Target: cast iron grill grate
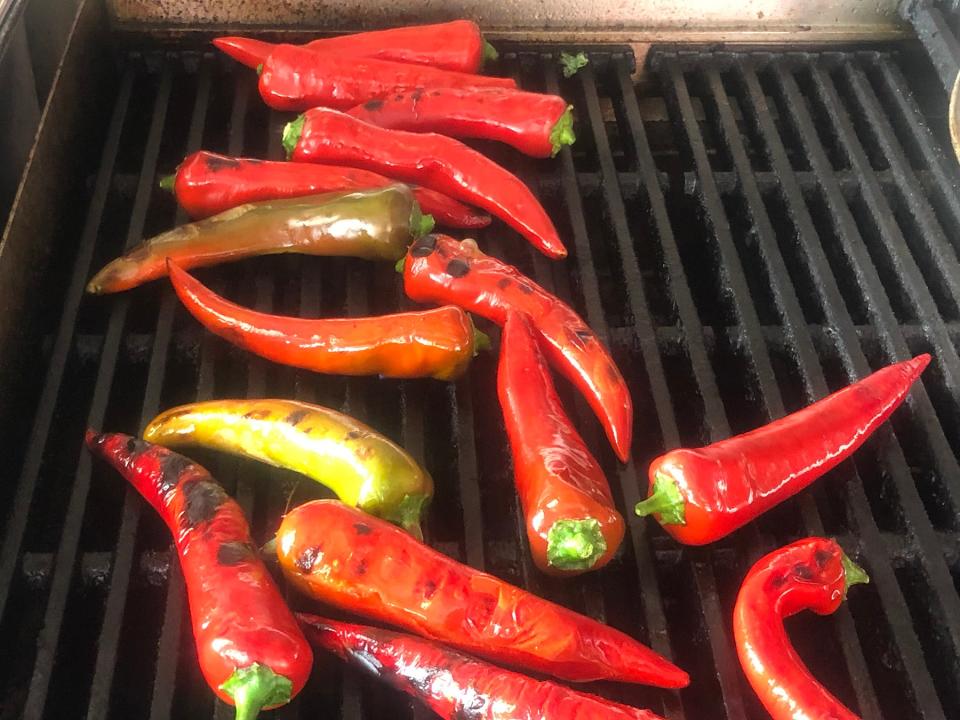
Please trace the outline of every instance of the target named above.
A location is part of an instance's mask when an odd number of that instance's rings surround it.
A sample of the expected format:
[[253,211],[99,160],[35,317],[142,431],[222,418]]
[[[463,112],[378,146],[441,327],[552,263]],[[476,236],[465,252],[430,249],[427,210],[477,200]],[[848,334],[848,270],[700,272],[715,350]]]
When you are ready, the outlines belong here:
[[[651,78],[635,87],[629,53],[596,51],[588,68],[566,81],[546,47],[505,52],[503,67],[530,88],[562,92],[577,107],[579,141],[555,161],[527,161],[499,147],[483,148],[536,187],[572,252],[566,264],[547,261],[502,227],[479,234],[480,243],[570,301],[610,344],[638,406],[634,463],[618,466],[584,404],[563,388],[569,408],[607,471],[625,516],[641,494],[647,461],[665,448],[717,439],[781,415],[884,364],[929,350],[937,358],[906,406],[859,454],[811,490],[712,548],[681,549],[652,522],[634,519],[620,556],[603,571],[567,583],[541,577],[527,559],[495,390],[495,355],[487,355],[456,385],[319,377],[262,362],[201,331],[163,282],[107,298],[84,298],[81,291],[91,272],[132,242],[185,219],[155,182],[194,148],[280,158],[279,132],[288,117],[267,110],[257,98],[254,75],[207,54],[126,55],[105,118],[100,164],[91,174],[85,223],[57,241],[62,260],[49,271],[53,310],[38,329],[37,360],[24,378],[24,397],[0,494],[9,507],[0,556],[0,647],[17,649],[0,657],[0,717],[231,717],[231,709],[215,704],[196,668],[177,563],[171,563],[166,529],[113,472],[92,462],[81,446],[85,425],[132,432],[160,409],[199,397],[296,396],[351,412],[402,443],[432,471],[438,491],[426,534],[438,549],[632,633],[689,669],[695,683],[680,695],[610,684],[590,688],[675,718],[764,718],[739,672],[728,622],[740,579],[760,554],[805,534],[835,535],[874,578],[831,618],[801,617],[789,622],[800,651],[831,690],[867,718],[960,718],[960,468],[957,463],[960,306],[957,165],[931,128],[896,56],[883,53],[656,54]],[[259,309],[307,316],[376,313],[407,306],[392,268],[341,259],[276,257],[200,272],[217,291]],[[321,655],[308,690],[276,717],[427,718],[429,713]],[[196,453],[249,511],[258,540],[266,540],[286,504],[319,496],[317,485],[252,463]]]

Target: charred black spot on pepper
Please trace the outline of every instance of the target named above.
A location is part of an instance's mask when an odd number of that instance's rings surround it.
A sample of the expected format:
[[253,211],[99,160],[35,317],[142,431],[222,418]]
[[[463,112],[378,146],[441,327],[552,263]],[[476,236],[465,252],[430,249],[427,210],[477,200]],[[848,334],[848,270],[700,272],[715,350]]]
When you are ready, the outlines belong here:
[[521,292],[525,294],[533,294],[535,289],[527,283],[523,282],[518,282],[518,286]]
[[358,430],[351,430],[346,434],[345,438],[348,440],[355,440],[362,437],[366,434]]
[[497,281],[496,286],[500,289],[506,289],[511,283],[511,279],[504,277]]
[[814,559],[820,569],[824,569],[833,556],[832,553],[819,547],[814,554]]
[[484,711],[487,705],[487,701],[486,696],[479,694],[473,694],[469,701],[469,705],[465,704],[459,707],[452,716],[453,720],[480,720],[485,717]]
[[300,408],[292,412],[285,418],[285,422],[293,426],[295,426],[309,414],[309,410]]
[[220,544],[217,553],[217,562],[223,566],[234,566],[252,560],[254,557],[253,549],[246,543],[238,541],[228,541]]
[[454,258],[448,262],[444,271],[453,278],[460,278],[468,274],[470,270],[469,263],[459,258]]
[[364,109],[371,111],[379,111],[383,106],[385,102],[381,99],[372,99],[363,104]]
[[180,454],[169,451],[160,452],[158,459],[159,465],[162,475],[162,490],[166,492],[175,487],[183,476],[190,468],[194,467],[194,463]]
[[357,535],[365,536],[371,534],[373,531],[371,527],[365,523],[361,522],[354,523],[354,528]]
[[361,577],[365,575],[368,569],[367,560],[363,557],[356,565],[354,570],[355,576]]
[[813,580],[814,574],[808,565],[804,563],[797,563],[793,568],[793,574],[798,578],[805,581]]
[[401,101],[403,98],[403,94],[399,93],[394,96],[395,101]]
[[99,446],[103,445],[106,439],[106,435],[103,433],[97,433],[91,437],[91,443],[94,445]]
[[773,577],[771,583],[774,589],[778,589],[788,582],[788,578],[786,574],[780,574]]
[[239,167],[241,163],[238,159],[216,155],[207,155],[205,164],[209,170],[214,171],[231,168],[235,168]]
[[128,453],[132,453],[136,452],[138,444],[136,438],[130,437],[126,443],[126,449]]
[[437,588],[437,584],[433,579],[429,579],[425,581],[423,591],[423,595],[425,599],[431,599],[436,592]]
[[244,418],[253,419],[264,419],[270,415],[270,411],[265,409],[256,409],[248,412],[243,415]]
[[429,234],[418,239],[413,245],[410,251],[411,257],[426,257],[433,253],[436,248],[437,242],[437,236]]
[[416,88],[411,95],[411,99],[415,102],[422,98],[423,92],[423,88]]
[[195,479],[184,483],[183,490],[185,501],[185,518],[189,528],[193,528],[212,519],[221,505],[229,499],[226,493],[217,483],[207,479]]
[[306,547],[294,560],[294,565],[304,574],[310,573],[321,552],[320,546]]

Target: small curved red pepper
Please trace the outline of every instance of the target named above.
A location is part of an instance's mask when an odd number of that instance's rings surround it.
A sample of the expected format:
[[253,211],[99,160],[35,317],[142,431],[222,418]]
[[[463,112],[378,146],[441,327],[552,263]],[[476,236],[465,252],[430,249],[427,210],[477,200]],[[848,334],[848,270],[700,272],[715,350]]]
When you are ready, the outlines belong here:
[[[199,150],[185,158],[174,174],[161,179],[160,186],[175,193],[178,202],[193,219],[203,219],[246,203],[340,191],[386,187],[396,182],[376,173],[355,168],[328,165],[267,161],[249,158],[236,158]],[[482,228],[490,224],[490,217],[438,192],[423,187],[412,187],[412,191],[423,212],[432,215],[437,223],[456,228]]]
[[530,156],[542,158],[555,156],[563,146],[574,143],[572,106],[559,96],[498,88],[420,88],[404,93],[373,99],[348,111],[351,116],[380,127],[415,132],[434,132],[451,137],[487,139],[505,143]]
[[313,645],[333,653],[353,666],[420,700],[445,720],[599,720],[661,720],[656,714],[567,688],[549,681],[541,681],[497,667],[421,638],[371,627],[340,622],[305,614],[297,615]]
[[236,707],[236,720],[253,720],[261,710],[285,704],[300,691],[309,677],[313,658],[310,646],[263,563],[252,541],[243,511],[201,466],[165,448],[122,434],[102,434],[88,429],[85,441],[91,452],[109,462],[156,509],[173,534],[187,590],[194,635],[200,666],[207,683],[222,700]]
[[404,262],[404,289],[409,298],[419,302],[452,303],[503,326],[509,309],[529,315],[540,337],[542,349],[551,364],[572,382],[583,395],[601,422],[618,457],[625,463],[630,453],[633,417],[632,403],[628,387],[608,351],[597,336],[571,308],[511,266],[481,252],[472,240],[460,242],[444,235],[428,235],[411,244]]
[[536,248],[552,259],[566,257],[566,251],[552,222],[543,207],[522,181],[483,155],[454,139],[432,133],[422,134],[380,128],[337,111],[325,108],[313,108],[286,125],[283,134],[283,144],[290,159],[303,162],[335,162],[368,169],[436,190],[459,200],[479,207],[500,218],[522,235]]
[[612,558],[624,537],[624,520],[616,510],[606,477],[565,413],[527,317],[514,312],[508,312],[501,339],[498,379],[498,392],[507,434],[511,445],[515,480],[523,509],[528,539],[535,564],[544,572],[559,575],[571,575],[602,567]]
[[834,540],[813,537],[799,541],[770,553],[753,566],[741,586],[734,610],[734,635],[741,666],[755,692],[774,720],[795,720],[799,718],[842,720],[857,720],[857,716],[818,683],[798,655],[785,631],[783,619],[806,609],[825,616],[836,611],[851,586],[870,581],[865,572],[848,558]]
[[649,468],[650,496],[635,507],[637,515],[654,514],[665,530],[681,543],[699,545],[716,541],[802,490],[851,455],[902,402],[911,387],[931,360],[927,353],[909,360],[889,366],[803,409],[747,433],[717,442],[702,448],[673,450],[654,460]]

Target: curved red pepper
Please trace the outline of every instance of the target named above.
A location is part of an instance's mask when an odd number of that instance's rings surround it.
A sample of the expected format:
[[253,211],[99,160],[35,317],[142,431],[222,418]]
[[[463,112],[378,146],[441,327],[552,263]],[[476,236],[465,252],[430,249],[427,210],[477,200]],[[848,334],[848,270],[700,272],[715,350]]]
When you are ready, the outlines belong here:
[[632,403],[627,385],[605,347],[596,335],[570,307],[512,267],[482,253],[472,240],[460,242],[444,235],[428,235],[411,245],[404,261],[404,288],[407,295],[417,302],[452,303],[501,325],[505,323],[508,309],[529,315],[541,338],[541,347],[551,364],[572,382],[584,396],[601,422],[618,457],[625,463],[630,453],[633,416]]
[[375,98],[418,88],[457,87],[490,87],[515,88],[517,83],[513,79],[453,72],[422,65],[408,64],[370,58],[349,57],[332,52],[320,52],[293,45],[280,44],[275,46],[262,65],[258,87],[262,98],[269,107],[283,111],[303,111],[316,106],[346,109]]
[[676,688],[688,685],[687,674],[639,642],[617,630],[524,591],[497,578],[461,564],[423,544],[399,528],[332,499],[304,503],[286,515],[277,534],[277,550],[281,567],[288,580],[308,595],[323,602],[504,663],[578,682],[606,679]]
[[497,88],[419,88],[412,91],[370,100],[350,110],[348,114],[380,127],[415,132],[434,132],[451,137],[488,139],[505,143],[530,156],[543,158],[555,156],[563,146],[574,143],[572,106],[559,96]]
[[714,443],[703,448],[674,450],[654,460],[649,468],[650,496],[635,507],[638,515],[654,514],[667,532],[683,544],[700,545],[718,540],[774,506],[799,492],[852,454],[901,403],[912,385],[930,361],[928,353],[911,360],[891,365],[803,409],[750,432]]
[[865,572],[848,558],[834,541],[815,537],[799,541],[770,553],[755,564],[742,584],[734,610],[734,634],[741,666],[755,692],[774,720],[795,720],[799,718],[842,720],[857,720],[857,716],[818,683],[795,651],[785,631],[782,620],[805,609],[824,615],[835,612],[851,586],[870,581]]
[[621,543],[624,533],[624,520],[616,510],[606,476],[565,414],[528,318],[517,313],[508,312],[501,339],[498,379],[498,393],[513,457],[514,475],[525,518],[527,536],[535,563],[542,570],[551,574],[577,574],[607,565]]
[[[180,205],[193,219],[202,219],[249,202],[304,196],[336,191],[386,187],[396,182],[376,173],[355,168],[314,164],[266,161],[249,158],[236,158],[199,150],[185,158],[174,174],[161,180],[161,187],[173,190]],[[438,192],[423,187],[412,187],[413,193],[423,212],[432,215],[438,223],[455,228],[481,228],[490,224],[490,217]]]
[[311,671],[312,651],[254,547],[243,511],[202,467],[169,450],[123,434],[101,434],[89,429],[85,437],[88,448],[119,471],[163,518],[174,537],[189,598],[190,613],[200,666],[207,683],[223,701],[236,706],[236,720],[253,720],[261,709],[285,704],[302,689]]
[[339,622],[307,614],[297,614],[312,644],[332,653],[361,670],[420,700],[444,720],[461,720],[468,718],[491,720],[659,720],[659,716],[649,711],[626,706],[597,696],[575,691],[552,682],[538,680],[502,669],[423,639],[376,628]]
[[337,111],[324,108],[314,108],[287,125],[282,136],[289,159],[306,162],[338,162],[375,171],[433,189],[483,209],[498,217],[519,232],[535,247],[550,258],[566,257],[566,251],[551,220],[542,206],[522,181],[481,154],[456,140],[435,134],[420,134],[380,128]]

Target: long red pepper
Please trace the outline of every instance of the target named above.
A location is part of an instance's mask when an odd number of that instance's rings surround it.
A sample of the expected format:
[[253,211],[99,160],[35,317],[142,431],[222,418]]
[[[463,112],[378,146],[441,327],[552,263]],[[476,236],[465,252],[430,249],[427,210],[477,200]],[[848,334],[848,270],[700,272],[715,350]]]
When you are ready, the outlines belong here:
[[161,516],[173,535],[187,588],[193,631],[201,669],[208,684],[222,700],[236,706],[236,720],[253,720],[261,710],[285,704],[301,690],[310,674],[313,652],[261,560],[250,536],[248,525],[240,506],[225,493],[204,468],[169,450],[123,434],[101,434],[89,429],[86,435],[86,446],[122,474]]
[[404,93],[373,99],[348,111],[353,117],[381,127],[414,132],[434,132],[452,137],[488,139],[505,143],[530,156],[543,158],[555,156],[563,146],[574,143],[572,106],[559,96],[497,88],[420,88]]
[[605,565],[614,555],[624,536],[624,520],[617,511],[604,473],[565,414],[533,330],[525,316],[509,311],[502,333],[498,374],[498,393],[513,457],[514,476],[524,513],[527,535],[535,564],[549,574],[576,574]]
[[676,688],[688,685],[687,674],[639,642],[617,630],[531,594],[497,578],[461,564],[423,544],[399,528],[332,499],[304,503],[286,515],[277,534],[277,552],[285,577],[306,594],[323,602],[504,663],[577,682],[606,679]]
[[380,128],[331,109],[314,108],[287,125],[283,133],[283,144],[290,159],[305,162],[336,162],[371,170],[430,188],[484,209],[500,218],[529,240],[531,244],[549,257],[558,258],[566,256],[566,251],[547,213],[523,182],[503,168],[456,140],[435,134],[420,134]]
[[[478,73],[484,61],[497,59],[497,52],[483,37],[477,24],[467,19],[443,23],[402,27],[318,39],[305,44],[308,49],[335,53],[344,57],[369,57],[400,62],[426,65],[464,73]],[[215,46],[238,61],[253,69],[263,63],[275,44],[243,37],[224,37],[212,40]]]
[[[268,161],[249,158],[236,158],[199,150],[185,158],[174,174],[161,179],[161,187],[174,191],[179,205],[194,219],[203,219],[246,203],[339,191],[386,187],[396,181],[373,172],[340,166]],[[423,187],[413,187],[413,193],[423,212],[432,215],[438,223],[455,228],[480,228],[489,225],[490,217],[438,192]]]
[[333,653],[357,668],[420,700],[445,720],[612,720],[659,720],[659,716],[649,711],[629,707],[597,696],[575,691],[552,682],[538,680],[502,669],[423,639],[376,628],[339,622],[307,614],[297,615],[313,645]]
[[835,612],[851,586],[870,581],[865,572],[848,558],[834,541],[815,537],[799,541],[770,553],[755,564],[741,586],[734,610],[734,634],[741,666],[755,692],[774,720],[795,720],[799,718],[841,720],[857,720],[857,716],[818,683],[798,655],[785,631],[783,619],[806,609],[824,615]]
[[571,308],[511,266],[481,252],[472,240],[460,242],[444,235],[427,235],[411,245],[404,261],[404,290],[415,301],[457,305],[501,325],[505,323],[508,309],[528,314],[541,339],[541,347],[551,364],[570,380],[584,396],[601,422],[618,457],[625,463],[630,453],[633,416],[632,403],[627,385],[601,340]]
[[283,111],[301,111],[318,106],[346,109],[375,98],[416,88],[457,87],[489,87],[516,88],[516,83],[512,79],[453,72],[421,65],[406,64],[371,58],[355,58],[327,52],[319,52],[297,46],[281,44],[275,46],[262,64],[258,86],[261,97],[272,108]]
[[674,538],[685,544],[700,545],[718,540],[806,487],[852,454],[901,403],[912,385],[931,360],[927,353],[910,360],[891,365],[805,408],[757,429],[701,448],[673,450],[653,461],[649,469],[650,497],[636,505],[637,515],[653,514]]

